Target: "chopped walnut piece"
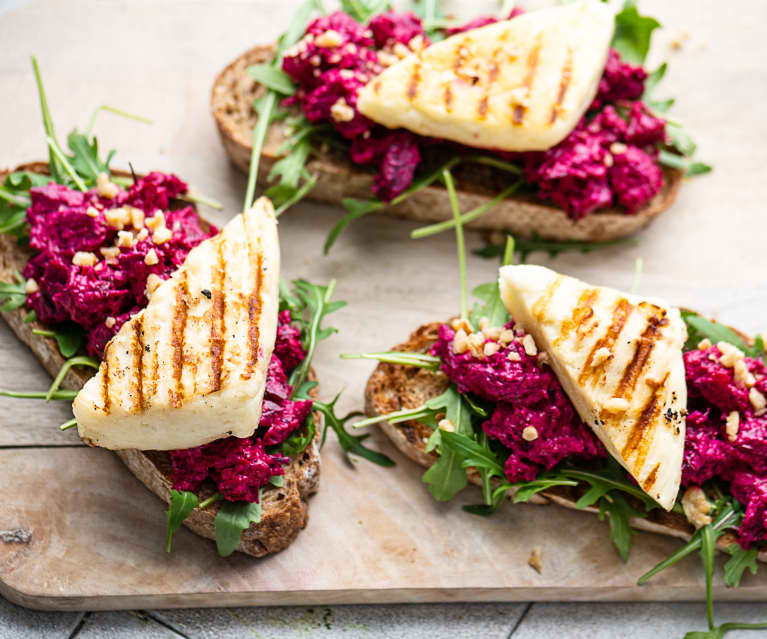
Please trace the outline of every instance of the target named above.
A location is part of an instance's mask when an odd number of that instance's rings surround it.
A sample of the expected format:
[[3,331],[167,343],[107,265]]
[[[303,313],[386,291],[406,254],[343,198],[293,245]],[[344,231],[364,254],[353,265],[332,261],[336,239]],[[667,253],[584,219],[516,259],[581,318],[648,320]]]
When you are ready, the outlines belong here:
[[533,337],[529,334],[526,334],[522,340],[522,344],[524,348],[526,354],[532,357],[538,354],[538,350]]
[[528,563],[534,570],[540,574],[542,573],[542,555],[540,547],[537,546],[532,549],[528,562]]
[[119,187],[108,179],[110,178],[106,173],[102,172],[97,175],[97,192],[99,196],[109,199],[113,199],[119,194]]
[[539,435],[537,429],[533,426],[528,425],[524,428],[522,432],[522,438],[526,441],[533,441],[537,439]]
[[726,433],[727,437],[730,442],[734,442],[737,437],[739,429],[740,417],[739,413],[737,411],[733,411],[728,414],[726,421]]
[[708,501],[704,492],[700,487],[691,486],[687,488],[682,498],[682,505],[684,513],[688,521],[697,529],[710,524],[712,520],[709,514],[711,510],[711,505]]

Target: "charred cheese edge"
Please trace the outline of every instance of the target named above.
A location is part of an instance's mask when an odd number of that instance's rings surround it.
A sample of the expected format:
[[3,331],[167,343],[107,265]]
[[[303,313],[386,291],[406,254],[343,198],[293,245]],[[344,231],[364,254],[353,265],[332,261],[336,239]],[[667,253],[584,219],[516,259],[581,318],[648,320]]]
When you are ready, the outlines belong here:
[[610,453],[634,477],[645,492],[667,510],[672,508],[679,490],[684,447],[687,393],[682,351],[686,338],[686,329],[678,309],[605,287],[593,287],[540,266],[520,265],[503,267],[500,272],[500,287],[503,301],[515,321],[533,336],[539,348],[548,353],[551,366],[582,419],[596,434]]
[[152,293],[147,307],[128,320],[106,346],[104,358],[96,375],[88,381],[75,399],[73,407],[80,435],[88,444],[113,449],[167,450],[191,448],[229,435],[249,437],[259,424],[266,374],[276,335],[278,304],[279,250],[275,212],[268,198],[261,198],[247,211],[229,221],[219,234],[193,248],[182,265]]
[[545,150],[557,144],[572,131],[593,100],[603,73],[614,29],[614,17],[611,9],[597,0],[582,0],[567,5],[533,11],[508,21],[503,21],[449,37],[395,63],[370,81],[360,92],[357,107],[363,115],[391,129],[404,128],[421,135],[447,139],[471,146],[509,151]]

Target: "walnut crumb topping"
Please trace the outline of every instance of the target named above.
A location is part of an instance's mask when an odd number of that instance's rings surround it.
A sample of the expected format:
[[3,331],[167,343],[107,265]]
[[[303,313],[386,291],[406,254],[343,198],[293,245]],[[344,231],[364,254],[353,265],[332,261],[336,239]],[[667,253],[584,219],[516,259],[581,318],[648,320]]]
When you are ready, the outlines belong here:
[[727,437],[730,442],[734,442],[737,437],[739,429],[740,417],[739,413],[737,411],[733,411],[728,414],[726,421],[726,433]]
[[710,524],[712,520],[709,514],[711,510],[711,505],[708,501],[704,492],[701,488],[692,486],[687,489],[682,498],[682,505],[684,513],[688,521],[697,529]]
[[524,440],[529,442],[537,439],[539,435],[537,429],[533,426],[526,426],[522,432],[522,437]]

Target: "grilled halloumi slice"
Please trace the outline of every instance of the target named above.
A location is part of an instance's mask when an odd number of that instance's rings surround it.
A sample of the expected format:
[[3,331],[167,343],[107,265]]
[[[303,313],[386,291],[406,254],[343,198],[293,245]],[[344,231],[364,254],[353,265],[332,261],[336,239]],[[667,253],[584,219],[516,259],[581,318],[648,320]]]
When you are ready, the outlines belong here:
[[367,117],[391,129],[402,127],[418,134],[451,140],[471,146],[511,151],[545,150],[557,144],[571,132],[594,98],[604,69],[614,29],[613,11],[597,0],[581,0],[567,5],[530,12],[508,21],[503,21],[449,37],[395,63],[370,81],[360,92],[357,107]]
[[515,321],[533,336],[539,348],[547,353],[552,367],[583,421],[591,427],[613,457],[620,462],[646,492],[668,511],[673,506],[679,489],[684,445],[687,394],[682,349],[687,337],[679,309],[605,287],[593,287],[540,266],[519,265],[500,268],[500,285],[503,301]]
[[244,437],[251,435],[259,424],[267,368],[275,343],[278,307],[279,246],[273,204],[266,198],[260,198],[251,209],[232,219],[218,235],[192,248],[182,266],[152,293],[147,307],[128,320],[106,346],[104,358],[96,375],[88,381],[75,399],[73,407],[80,436],[90,444],[111,449],[167,450],[191,448],[229,435]]

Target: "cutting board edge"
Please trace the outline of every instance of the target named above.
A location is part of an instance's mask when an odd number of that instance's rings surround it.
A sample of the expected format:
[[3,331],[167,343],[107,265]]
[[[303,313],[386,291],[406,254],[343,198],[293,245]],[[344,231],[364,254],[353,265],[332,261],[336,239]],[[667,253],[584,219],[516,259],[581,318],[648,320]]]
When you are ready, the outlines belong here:
[[[609,601],[620,602],[701,602],[705,600],[705,590],[688,587],[644,587],[638,591],[636,587],[616,588],[611,587],[559,589],[530,587],[516,588],[413,588],[338,590],[316,590],[147,594],[111,595],[59,596],[43,593],[24,593],[0,580],[0,595],[17,605],[30,609],[48,611],[106,611],[110,610],[236,607],[251,606],[278,606],[379,604],[495,602],[555,602],[568,601],[591,602]],[[748,602],[767,601],[767,593],[764,589],[742,587],[736,590],[725,588],[713,588],[716,601]]]

